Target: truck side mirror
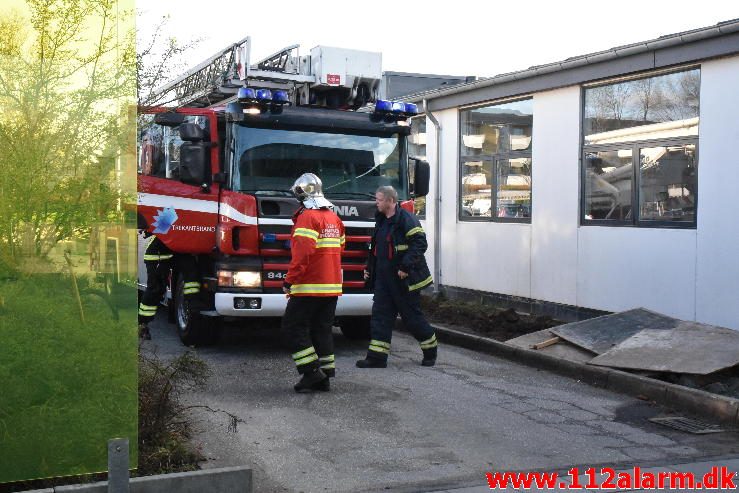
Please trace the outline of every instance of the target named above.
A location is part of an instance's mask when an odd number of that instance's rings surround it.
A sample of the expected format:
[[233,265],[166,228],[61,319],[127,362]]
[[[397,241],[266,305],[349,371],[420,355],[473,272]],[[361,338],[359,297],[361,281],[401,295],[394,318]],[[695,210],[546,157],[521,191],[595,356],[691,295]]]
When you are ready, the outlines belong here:
[[430,166],[427,161],[413,157],[409,157],[413,162],[414,171],[413,192],[414,197],[421,197],[425,196],[429,193],[430,171]]
[[180,137],[184,141],[180,148],[180,180],[184,183],[206,187],[210,184],[210,150],[211,146],[209,142],[205,142],[207,135],[205,131],[199,126],[193,123],[183,123],[180,127]]
[[168,112],[157,113],[154,117],[154,123],[164,126],[171,127],[176,127],[182,124],[185,120],[185,115],[183,114],[172,111],[166,111]]

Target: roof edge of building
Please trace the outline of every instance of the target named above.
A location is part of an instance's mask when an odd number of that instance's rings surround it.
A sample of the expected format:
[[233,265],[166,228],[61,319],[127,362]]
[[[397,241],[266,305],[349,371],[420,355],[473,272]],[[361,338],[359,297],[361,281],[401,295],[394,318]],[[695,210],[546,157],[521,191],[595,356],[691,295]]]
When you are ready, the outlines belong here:
[[[419,102],[423,100],[436,100],[458,94],[496,86],[516,81],[550,75],[565,71],[616,60],[642,55],[659,50],[678,47],[722,37],[735,35],[739,34],[739,18],[720,22],[715,25],[662,36],[658,38],[636,43],[616,47],[602,51],[569,58],[557,62],[535,66],[519,71],[501,74],[487,78],[480,78],[475,81],[458,84],[448,88],[428,90],[413,94],[407,95],[399,99],[403,101]],[[739,52],[739,40],[735,46],[727,46],[724,55]],[[711,53],[709,57],[722,56]],[[551,88],[558,87],[554,84]]]

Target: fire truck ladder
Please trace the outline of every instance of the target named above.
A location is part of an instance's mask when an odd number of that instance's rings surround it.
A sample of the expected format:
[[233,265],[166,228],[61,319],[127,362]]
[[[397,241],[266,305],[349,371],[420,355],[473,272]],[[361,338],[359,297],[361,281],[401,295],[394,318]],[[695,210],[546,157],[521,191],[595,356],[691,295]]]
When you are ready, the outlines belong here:
[[297,53],[298,45],[291,45],[258,62],[255,66],[249,66],[249,55],[251,44],[250,36],[227,47],[189,70],[179,77],[153,91],[148,99],[150,105],[200,108],[227,103],[236,96],[239,88],[252,85],[264,88],[288,90],[295,104],[296,87],[316,83],[316,76],[300,74],[300,59]]

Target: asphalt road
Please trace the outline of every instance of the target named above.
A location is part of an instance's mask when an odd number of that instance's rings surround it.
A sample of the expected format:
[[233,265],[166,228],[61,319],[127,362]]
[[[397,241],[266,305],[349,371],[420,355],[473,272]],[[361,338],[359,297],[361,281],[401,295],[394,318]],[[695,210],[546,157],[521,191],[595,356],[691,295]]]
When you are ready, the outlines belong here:
[[[330,393],[296,394],[291,388],[298,378],[288,351],[282,347],[274,329],[249,327],[244,324],[229,326],[219,344],[213,347],[190,349],[209,364],[212,374],[206,389],[185,395],[186,402],[226,410],[245,420],[233,432],[225,415],[196,411],[198,433],[194,438],[208,459],[203,469],[248,464],[254,471],[256,492],[429,491],[485,484],[485,471],[565,470],[573,466],[651,466],[739,455],[739,433],[695,435],[674,431],[646,420],[666,411],[647,402],[590,386],[570,379],[464,349],[441,345],[436,368],[420,367],[421,352],[415,340],[405,333],[395,333],[388,369],[357,369],[353,362],[364,357],[367,343],[348,341],[335,329],[337,375]],[[152,326],[153,341],[144,342],[144,350],[155,351],[162,358],[174,357],[186,350],[177,337],[174,328],[161,316]]]

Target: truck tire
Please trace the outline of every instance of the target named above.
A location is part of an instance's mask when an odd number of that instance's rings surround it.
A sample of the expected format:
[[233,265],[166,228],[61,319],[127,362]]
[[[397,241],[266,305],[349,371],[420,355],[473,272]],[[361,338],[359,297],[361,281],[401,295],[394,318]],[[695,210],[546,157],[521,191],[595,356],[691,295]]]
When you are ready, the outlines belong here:
[[347,339],[354,340],[370,340],[370,316],[355,316],[353,317],[342,317],[339,322],[339,325],[342,333]]
[[182,343],[188,346],[207,345],[214,344],[217,340],[220,333],[220,318],[208,317],[204,317],[200,314],[199,309],[192,301],[185,297],[183,290],[185,281],[183,274],[178,274],[173,301],[175,316],[175,324]]
[[177,314],[175,308],[174,299],[169,299],[171,300],[167,300],[167,312],[168,322],[174,324],[177,322]]

